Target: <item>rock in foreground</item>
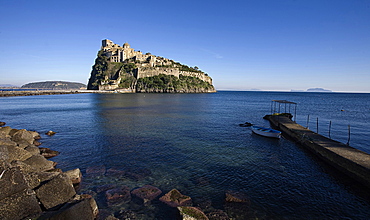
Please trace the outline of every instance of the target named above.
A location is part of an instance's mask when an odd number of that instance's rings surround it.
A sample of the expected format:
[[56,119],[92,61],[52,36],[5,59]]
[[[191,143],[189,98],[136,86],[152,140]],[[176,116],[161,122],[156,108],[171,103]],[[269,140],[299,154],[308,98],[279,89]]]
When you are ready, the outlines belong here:
[[80,174],[74,170],[66,174],[55,168],[56,163],[48,160],[42,155],[40,150],[33,144],[36,138],[40,138],[37,132],[28,131],[24,129],[19,130],[8,127],[0,127],[0,219],[6,220],[35,218],[36,219],[93,219],[96,217],[98,208],[93,198],[76,195],[72,182],[80,179]]

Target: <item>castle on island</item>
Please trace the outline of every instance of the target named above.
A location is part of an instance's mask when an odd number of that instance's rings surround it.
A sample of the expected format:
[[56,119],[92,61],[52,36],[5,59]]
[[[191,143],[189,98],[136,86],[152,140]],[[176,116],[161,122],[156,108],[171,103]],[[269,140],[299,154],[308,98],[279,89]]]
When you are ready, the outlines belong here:
[[136,51],[126,42],[121,46],[108,39],[104,39],[102,42],[101,48],[92,70],[88,85],[88,89],[97,90],[134,91],[138,80],[144,78],[157,76],[162,74],[174,76],[178,78],[182,76],[197,78],[209,84],[213,91],[212,78],[196,67],[190,67],[175,61],[162,57],[153,55],[150,53],[143,53],[140,51]]
[[155,56],[149,53],[144,54],[140,51],[136,51],[132,48],[131,48],[129,43],[124,43],[122,47],[120,45],[116,44],[113,41],[106,39],[102,41],[101,51],[102,50],[103,51],[103,55],[107,57],[108,57],[110,62],[123,62],[126,60],[130,60],[136,63],[140,63],[142,67],[146,66],[150,67],[161,66],[167,66],[172,65],[173,61],[166,58],[160,57]]

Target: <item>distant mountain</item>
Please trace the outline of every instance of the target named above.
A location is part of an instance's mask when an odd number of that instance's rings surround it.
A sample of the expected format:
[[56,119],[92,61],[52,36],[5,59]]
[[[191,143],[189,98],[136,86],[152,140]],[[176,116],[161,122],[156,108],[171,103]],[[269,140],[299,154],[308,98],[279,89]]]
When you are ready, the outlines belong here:
[[306,90],[308,91],[306,92],[331,92],[333,91],[321,88],[310,88]]
[[0,84],[0,87],[17,87],[17,86],[9,84]]
[[47,81],[43,82],[39,82],[29,83],[22,86],[21,88],[30,88],[41,89],[60,90],[73,90],[86,89],[86,85],[81,83],[74,82],[58,81]]

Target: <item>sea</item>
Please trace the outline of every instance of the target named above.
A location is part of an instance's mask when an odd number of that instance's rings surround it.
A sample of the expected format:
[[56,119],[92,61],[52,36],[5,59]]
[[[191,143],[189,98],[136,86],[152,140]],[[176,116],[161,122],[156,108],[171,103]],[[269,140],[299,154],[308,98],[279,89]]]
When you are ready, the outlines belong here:
[[[130,216],[131,219],[181,219],[177,209],[167,206],[157,198],[145,204],[137,200],[112,203],[106,201],[104,189],[115,187],[126,187],[132,190],[145,185],[153,185],[163,192],[159,197],[173,189],[177,189],[184,195],[191,196],[193,205],[207,212],[226,213],[231,219],[370,219],[370,190],[329,166],[303,147],[285,138],[271,139],[253,134],[250,128],[239,125],[247,122],[266,127],[271,125],[262,117],[273,112],[275,107],[272,100],[287,100],[298,104],[289,107],[281,106],[280,111],[291,111],[296,122],[318,133],[349,145],[370,154],[370,94],[347,93],[270,92],[252,91],[220,91],[216,93],[204,94],[162,94],[158,93],[118,94],[75,94],[7,97],[0,97],[0,121],[13,128],[38,131],[42,135],[42,147],[46,147],[59,151],[60,155],[50,159],[58,163],[57,167],[64,171],[79,168],[84,176],[77,192],[93,195],[102,213]],[[225,202],[225,192],[237,193],[247,199],[246,203],[236,205]],[[85,172],[94,169],[108,171],[98,175]],[[44,134],[49,130],[56,131],[55,135],[50,137]],[[120,175],[113,175],[107,170],[115,171]]]

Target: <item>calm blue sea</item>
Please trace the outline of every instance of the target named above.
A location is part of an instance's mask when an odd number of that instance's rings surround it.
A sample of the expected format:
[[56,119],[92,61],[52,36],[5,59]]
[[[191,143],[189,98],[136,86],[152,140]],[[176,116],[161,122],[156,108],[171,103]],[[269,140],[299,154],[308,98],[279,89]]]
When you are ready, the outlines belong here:
[[[108,184],[119,186],[126,186],[132,189],[148,184],[158,187],[164,194],[174,188],[193,198],[193,205],[209,211],[217,209],[222,210],[235,219],[370,219],[370,195],[364,188],[322,162],[303,148],[286,139],[274,140],[252,134],[250,128],[240,127],[241,123],[248,122],[269,127],[269,122],[263,119],[264,115],[271,113],[271,100],[280,99],[297,102],[296,119],[298,123],[322,134],[328,137],[330,121],[331,125],[330,135],[334,139],[347,144],[350,130],[350,145],[370,154],[370,94],[268,92],[232,92],[222,91],[211,94],[83,94],[11,97],[0,97],[0,121],[4,121],[13,128],[35,130],[42,134],[52,129],[58,133],[51,137],[42,135],[42,147],[49,147],[62,153],[53,159],[63,171],[76,168],[80,168],[85,176],[78,193],[86,192],[94,195],[100,208],[112,213],[122,209],[129,210],[136,215],[137,219],[175,219],[179,217],[175,209],[169,209],[156,199],[146,206],[133,202],[108,206],[102,193],[97,192],[100,186]],[[246,194],[250,201],[250,206],[238,208],[229,206],[224,203],[225,193],[228,189]],[[103,166],[107,169],[123,170],[131,175],[112,175],[92,176],[86,175],[86,169],[93,166]]]

